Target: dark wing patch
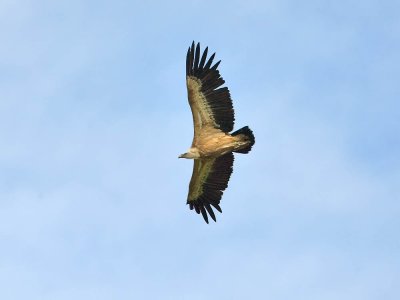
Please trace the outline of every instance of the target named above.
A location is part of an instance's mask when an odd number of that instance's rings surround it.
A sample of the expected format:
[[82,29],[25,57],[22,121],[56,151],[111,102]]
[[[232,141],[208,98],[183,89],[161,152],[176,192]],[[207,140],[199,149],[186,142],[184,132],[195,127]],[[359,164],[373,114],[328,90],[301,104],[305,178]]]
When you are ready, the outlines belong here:
[[199,214],[201,213],[205,221],[208,223],[208,214],[216,222],[216,218],[212,207],[223,213],[219,205],[224,190],[227,188],[229,180],[233,170],[233,165],[234,157],[232,153],[227,154],[215,159],[200,159],[194,160],[194,165],[193,172],[189,188],[189,193],[187,202],[189,205],[191,210],[195,210]]
[[225,82],[221,76],[218,69],[219,61],[211,67],[215,56],[215,53],[211,55],[207,62],[208,46],[204,51],[200,59],[201,50],[200,52],[200,42],[195,47],[195,43],[193,42],[187,53],[186,66],[186,76],[198,79],[201,83],[201,93],[203,94],[208,106],[213,114],[213,118],[221,130],[225,132],[229,132],[233,130],[234,124],[234,112],[230,93],[227,87],[221,87]]

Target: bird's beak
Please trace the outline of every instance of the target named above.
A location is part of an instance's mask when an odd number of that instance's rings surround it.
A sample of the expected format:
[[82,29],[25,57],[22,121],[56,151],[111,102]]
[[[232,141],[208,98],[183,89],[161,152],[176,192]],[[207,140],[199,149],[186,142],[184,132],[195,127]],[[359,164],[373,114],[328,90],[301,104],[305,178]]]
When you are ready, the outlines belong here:
[[185,155],[186,153],[179,155],[178,158],[185,158]]

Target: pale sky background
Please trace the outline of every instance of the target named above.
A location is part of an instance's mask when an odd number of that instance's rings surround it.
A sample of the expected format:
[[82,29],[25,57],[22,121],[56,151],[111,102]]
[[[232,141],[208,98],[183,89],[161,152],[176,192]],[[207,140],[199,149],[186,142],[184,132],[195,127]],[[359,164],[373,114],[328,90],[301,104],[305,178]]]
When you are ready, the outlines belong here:
[[[400,1],[256,1],[82,1],[0,0],[0,299],[58,300],[117,299],[212,299],[337,300],[400,299]],[[199,41],[222,60],[220,70],[230,89],[236,110],[236,129],[249,124],[256,136],[256,144],[250,155],[236,155],[234,171],[222,201],[223,214],[217,214],[217,223],[207,224],[185,204],[193,162],[176,157],[188,149],[192,138],[192,119],[186,96],[185,77],[185,54],[192,40]]]

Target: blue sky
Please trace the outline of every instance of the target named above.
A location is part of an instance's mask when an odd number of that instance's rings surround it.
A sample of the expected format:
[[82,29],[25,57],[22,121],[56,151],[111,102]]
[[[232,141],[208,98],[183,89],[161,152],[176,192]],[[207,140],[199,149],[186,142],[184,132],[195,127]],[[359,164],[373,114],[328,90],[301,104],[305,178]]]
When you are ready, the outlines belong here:
[[[0,4],[0,264],[0,299],[399,299],[400,273],[400,136],[400,70],[400,5],[398,1],[146,1],[42,1],[2,0]],[[234,171],[222,202],[223,214],[217,214],[218,222],[208,225],[185,205],[193,162],[176,158],[191,145],[192,121],[186,98],[184,55],[192,40],[201,41],[222,60],[220,70],[230,89],[236,110],[236,128],[249,124],[256,136],[256,145],[249,155],[236,155]]]

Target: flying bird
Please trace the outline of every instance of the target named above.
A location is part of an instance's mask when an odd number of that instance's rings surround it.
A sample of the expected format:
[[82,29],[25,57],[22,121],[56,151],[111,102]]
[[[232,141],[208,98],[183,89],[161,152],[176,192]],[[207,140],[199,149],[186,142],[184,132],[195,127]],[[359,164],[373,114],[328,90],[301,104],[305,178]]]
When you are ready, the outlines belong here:
[[225,82],[219,72],[218,67],[221,61],[212,65],[215,57],[215,52],[207,60],[208,46],[201,55],[200,45],[193,42],[187,53],[186,62],[186,80],[189,104],[192,112],[194,127],[194,135],[191,147],[186,153],[180,155],[179,158],[194,159],[193,173],[191,178],[187,200],[187,204],[199,214],[201,213],[204,219],[208,224],[208,215],[216,222],[216,218],[213,208],[222,213],[220,202],[223,192],[227,187],[233,169],[234,153],[248,153],[256,141],[251,130],[246,126],[232,133],[234,125],[234,111],[230,94],[228,87],[221,87]]

